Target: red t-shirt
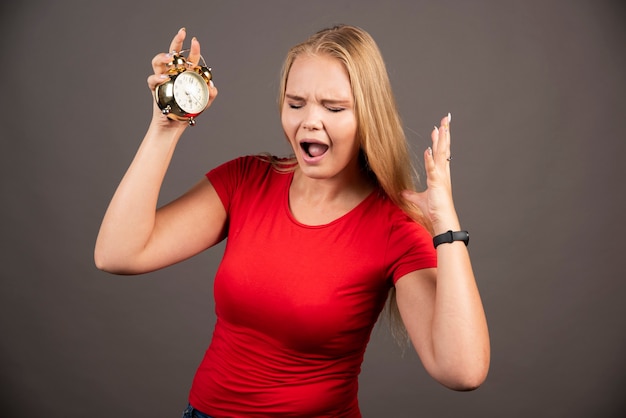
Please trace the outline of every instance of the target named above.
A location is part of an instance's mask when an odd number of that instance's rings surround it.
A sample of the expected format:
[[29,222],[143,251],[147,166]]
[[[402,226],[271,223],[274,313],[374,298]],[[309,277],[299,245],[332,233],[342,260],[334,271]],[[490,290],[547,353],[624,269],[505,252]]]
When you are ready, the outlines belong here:
[[294,174],[276,171],[268,162],[253,155],[236,159],[206,173],[228,212],[228,237],[223,258],[215,277],[214,292],[217,319],[211,343],[195,375],[189,400],[195,408],[216,417],[360,417],[357,398],[359,373],[371,331],[383,307],[390,287],[403,275],[416,270],[436,266],[436,255],[430,234],[420,225],[413,221],[378,190],[373,192],[350,212],[326,225],[310,226],[299,223],[291,214],[288,203],[288,191]]

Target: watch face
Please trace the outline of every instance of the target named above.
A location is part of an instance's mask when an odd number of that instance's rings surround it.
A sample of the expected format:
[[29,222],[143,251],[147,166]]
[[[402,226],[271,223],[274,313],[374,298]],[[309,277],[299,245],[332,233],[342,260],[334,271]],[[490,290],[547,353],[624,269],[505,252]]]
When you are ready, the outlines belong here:
[[190,71],[186,71],[178,75],[174,82],[173,92],[174,98],[179,107],[185,112],[192,115],[196,115],[205,109],[209,99],[209,92],[207,84],[199,74]]

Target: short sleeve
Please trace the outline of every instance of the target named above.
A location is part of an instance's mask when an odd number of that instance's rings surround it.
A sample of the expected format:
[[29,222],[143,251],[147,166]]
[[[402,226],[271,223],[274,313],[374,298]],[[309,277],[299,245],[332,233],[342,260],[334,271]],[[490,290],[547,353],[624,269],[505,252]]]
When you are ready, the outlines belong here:
[[387,257],[389,269],[388,275],[392,280],[394,284],[402,277],[410,272],[427,268],[432,268],[437,267],[437,254],[432,242],[432,238],[429,232],[420,224],[414,221],[408,216],[397,217],[393,225],[390,233],[387,251]]
[[215,189],[228,214],[234,197],[243,180],[246,169],[249,164],[251,157],[240,157],[224,163],[206,173],[206,177],[211,183]]

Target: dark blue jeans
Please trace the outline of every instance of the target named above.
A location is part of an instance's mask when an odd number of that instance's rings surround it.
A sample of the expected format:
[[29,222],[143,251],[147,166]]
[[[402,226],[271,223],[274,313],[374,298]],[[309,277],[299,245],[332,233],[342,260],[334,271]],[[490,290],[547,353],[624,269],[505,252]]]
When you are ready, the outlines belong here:
[[199,411],[191,406],[192,405],[188,405],[186,409],[183,412],[182,418],[212,418],[212,417]]

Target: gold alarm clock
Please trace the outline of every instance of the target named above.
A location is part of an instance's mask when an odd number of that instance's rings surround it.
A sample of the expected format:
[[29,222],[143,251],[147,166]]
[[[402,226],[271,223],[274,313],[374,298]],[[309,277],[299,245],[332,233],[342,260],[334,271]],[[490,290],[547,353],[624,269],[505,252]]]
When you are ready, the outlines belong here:
[[202,66],[191,63],[182,55],[185,51],[174,52],[172,60],[168,65],[167,73],[169,80],[157,86],[155,90],[155,100],[161,112],[169,118],[174,120],[187,121],[191,126],[195,125],[195,118],[206,109],[210,98],[210,92],[209,87],[212,76],[211,69],[207,67],[203,60]]

